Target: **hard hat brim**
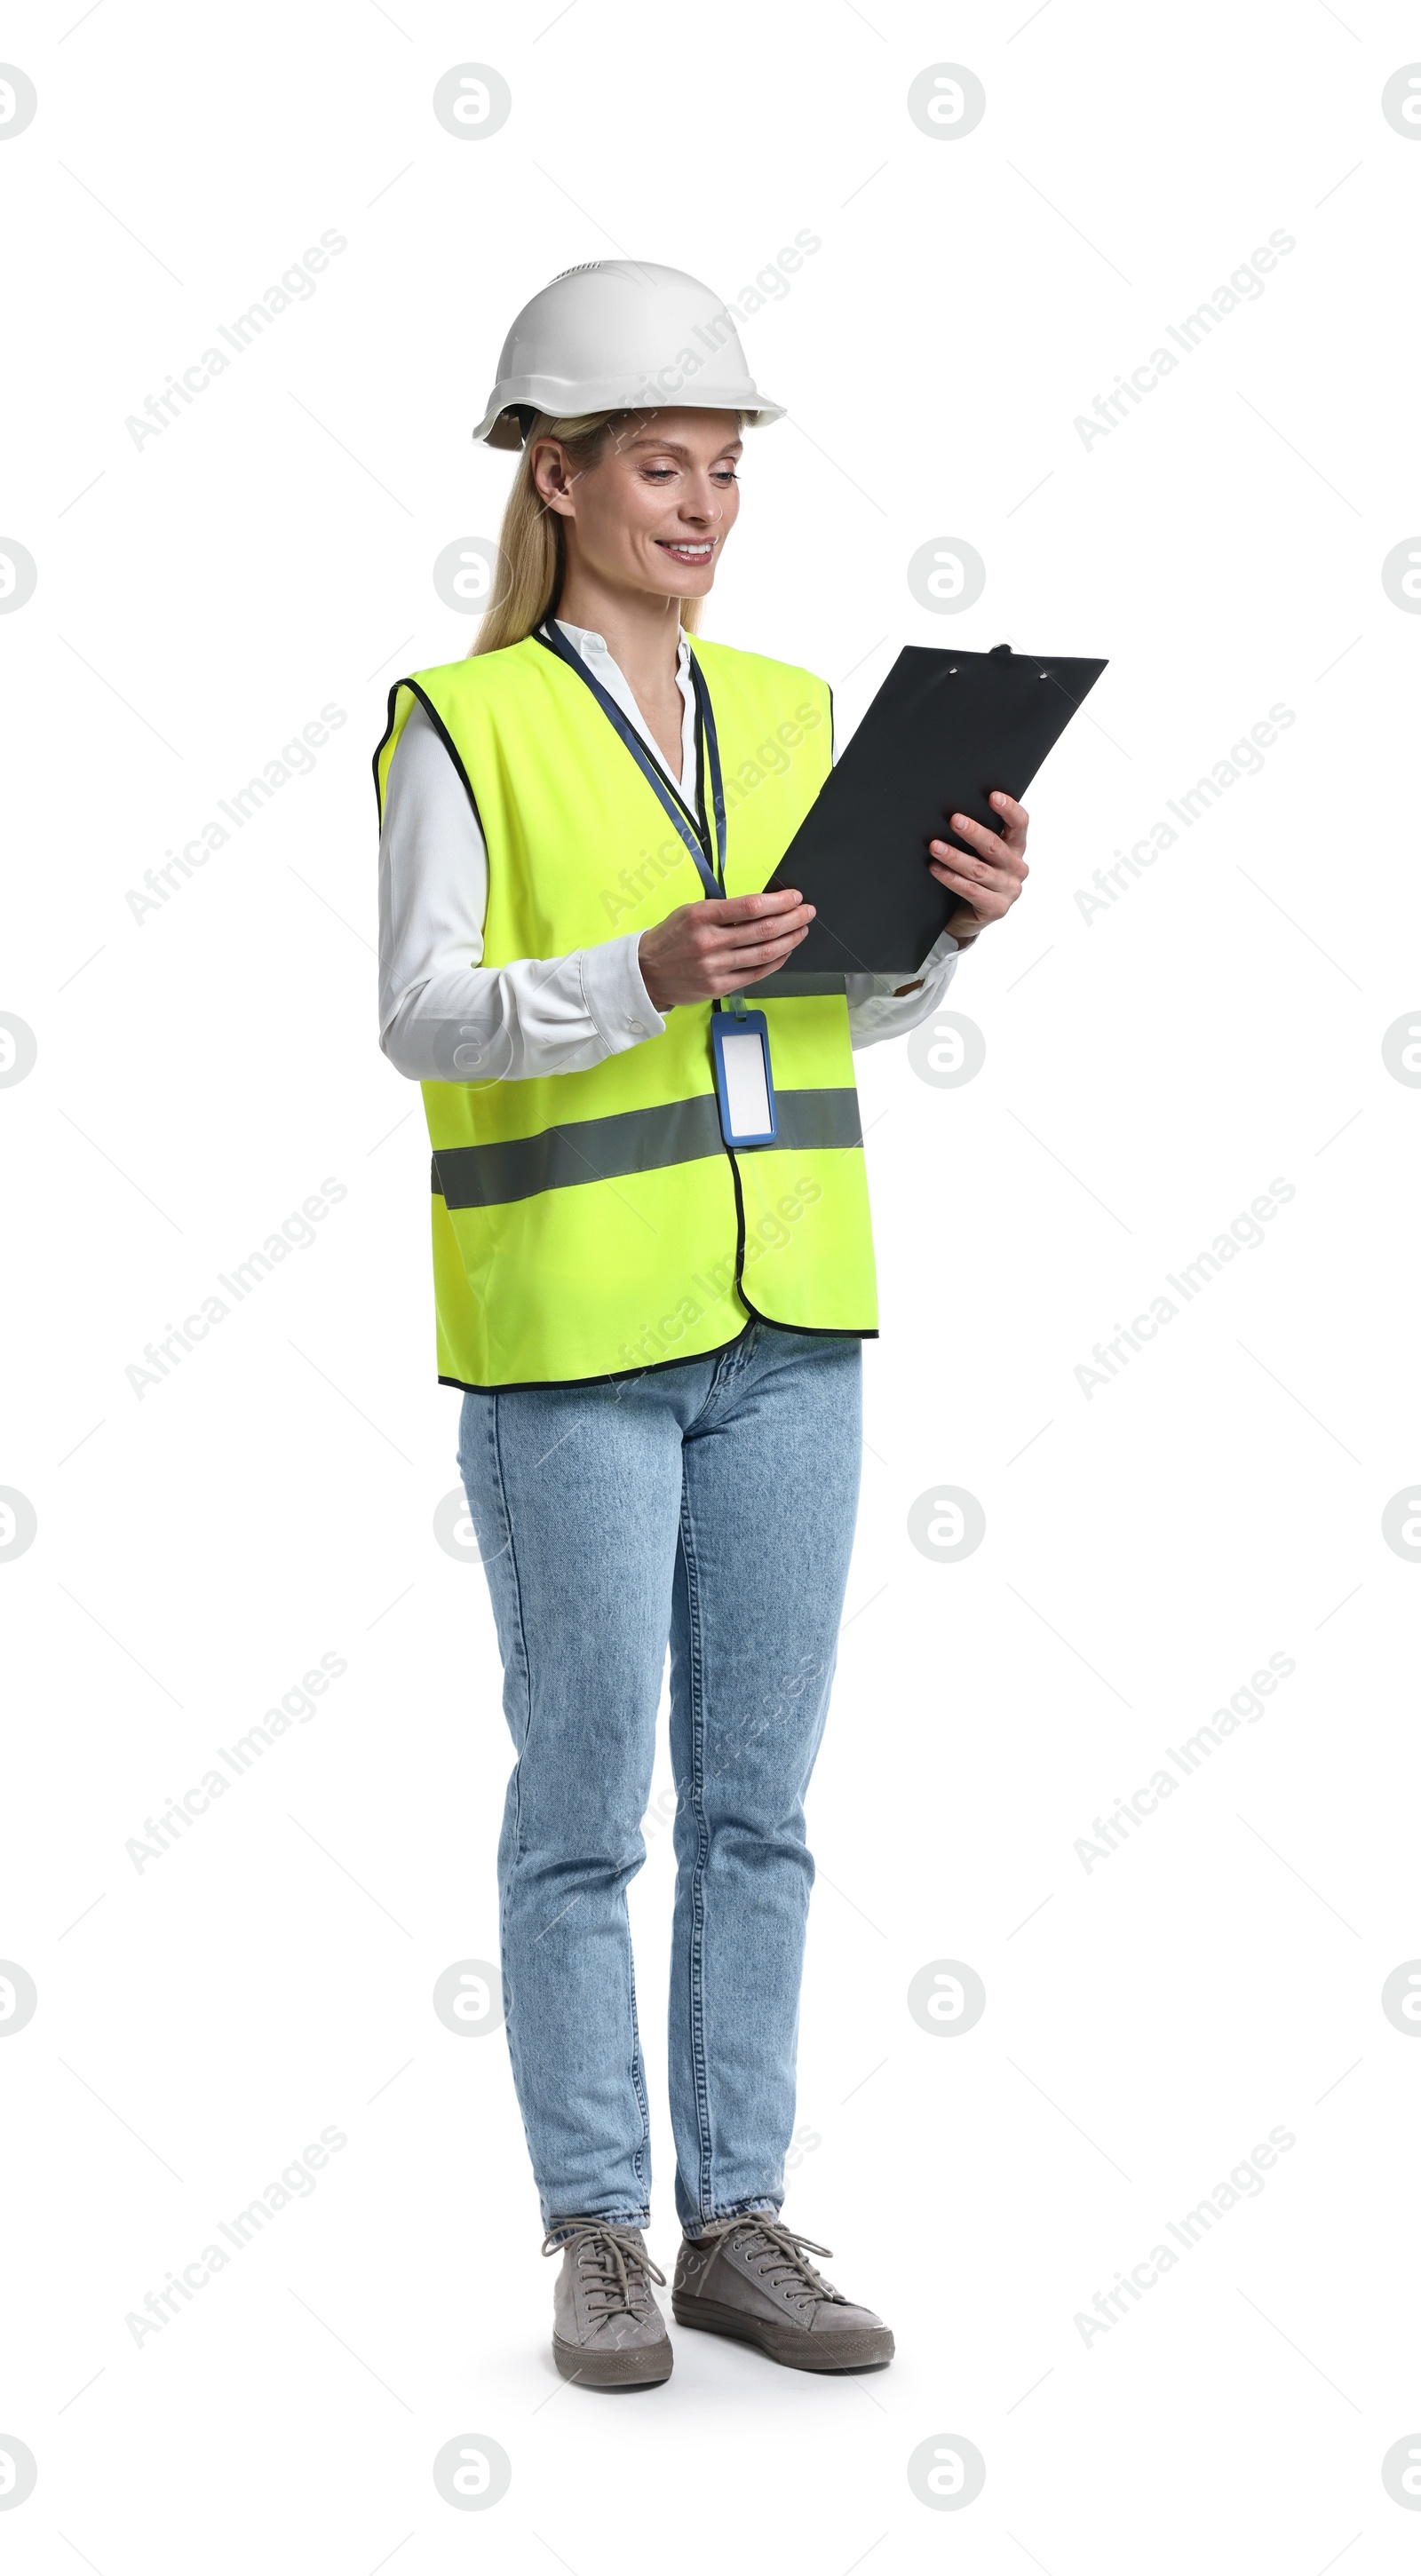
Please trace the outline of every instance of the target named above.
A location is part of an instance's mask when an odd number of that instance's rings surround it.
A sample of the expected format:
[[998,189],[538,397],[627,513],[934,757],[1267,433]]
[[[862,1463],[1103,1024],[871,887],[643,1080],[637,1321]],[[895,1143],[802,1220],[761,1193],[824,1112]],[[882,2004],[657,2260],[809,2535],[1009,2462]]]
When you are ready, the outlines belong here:
[[501,384],[491,394],[486,412],[472,434],[475,441],[497,449],[518,450],[524,445],[525,433],[521,412],[538,413],[554,418],[565,418],[603,411],[643,411],[686,408],[736,411],[748,426],[763,426],[786,416],[785,408],[764,397],[751,383],[735,389],[717,388],[712,397],[709,387],[699,399],[693,382],[680,394],[662,394],[658,400],[649,399],[652,389],[645,380],[574,386],[545,378],[528,378]]

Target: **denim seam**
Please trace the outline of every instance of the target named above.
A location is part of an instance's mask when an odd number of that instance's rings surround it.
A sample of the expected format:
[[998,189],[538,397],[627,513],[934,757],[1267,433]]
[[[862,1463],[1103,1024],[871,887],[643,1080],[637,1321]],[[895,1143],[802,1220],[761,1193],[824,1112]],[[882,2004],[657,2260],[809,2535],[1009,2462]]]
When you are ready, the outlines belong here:
[[689,1799],[696,1828],[696,1853],[691,1875],[688,1950],[690,2059],[696,2107],[699,2155],[696,2198],[704,2218],[710,2216],[713,2203],[712,2144],[704,2037],[704,1992],[705,1872],[708,1860],[709,1841],[704,1802],[704,1676],[698,1572],[689,1499],[683,1480],[681,1512],[681,1544],[687,1591],[687,1651],[690,1757]]
[[[532,1680],[525,1625],[521,1582],[499,1437],[498,1394],[489,1397],[488,1447],[501,1516],[504,1524],[514,1603],[514,1647],[522,1677],[525,1705],[522,1738],[516,1749],[514,1782],[515,1820],[512,1861],[500,1902],[499,1919],[500,1963],[507,1960],[510,1948],[508,1910],[511,1888],[521,1854],[521,1810],[522,1764],[531,1731],[532,1703]],[[511,1978],[504,1971],[505,2037],[519,2095],[523,2089],[517,2082],[521,2059],[521,2020]],[[533,2139],[525,2117],[522,2124],[530,2158],[536,2167]]]
[[496,1394],[491,1398],[490,1444],[500,1508],[507,1534],[507,1548],[514,1589],[516,1645],[525,1693],[525,1718],[522,1743],[518,1749],[518,1775],[516,1787],[514,1860],[521,1858],[521,1765],[531,1731],[532,1703],[531,1665],[528,1651],[521,1582],[499,1437],[499,1400]]
[[719,1398],[746,1363],[757,1327],[751,1318],[735,1340],[713,1356],[715,1363],[701,1404],[687,1422],[685,1436],[692,1438],[714,1413]]
[[650,2140],[649,2109],[641,2057],[635,1981],[635,1970],[628,1926],[629,2009],[631,2050],[630,2075],[634,2093],[640,2112],[642,2127],[641,2141],[633,2160],[639,2179],[650,2186]]

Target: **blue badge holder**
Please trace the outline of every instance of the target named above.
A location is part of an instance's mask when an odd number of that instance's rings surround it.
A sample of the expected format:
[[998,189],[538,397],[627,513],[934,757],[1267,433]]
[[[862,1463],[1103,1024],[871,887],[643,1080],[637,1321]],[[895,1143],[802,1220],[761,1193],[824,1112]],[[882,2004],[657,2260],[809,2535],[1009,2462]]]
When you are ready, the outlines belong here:
[[776,1138],[777,1124],[767,1022],[763,1010],[714,1011],[711,1024],[714,1067],[722,1136],[728,1146],[739,1147],[768,1144]]

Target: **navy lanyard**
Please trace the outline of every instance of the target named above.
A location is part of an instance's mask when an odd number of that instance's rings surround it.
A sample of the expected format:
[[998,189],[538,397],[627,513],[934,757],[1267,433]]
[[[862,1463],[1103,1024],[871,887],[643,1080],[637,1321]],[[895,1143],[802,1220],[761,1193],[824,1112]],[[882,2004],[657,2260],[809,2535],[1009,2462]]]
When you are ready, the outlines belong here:
[[[697,706],[698,813],[693,816],[624,712],[563,635],[552,617],[535,632],[535,639],[556,654],[585,683],[653,789],[695,863],[706,894],[713,899],[725,895],[726,818],[720,757],[712,707],[702,672],[692,653],[690,665]],[[712,867],[709,828],[705,818],[704,777],[708,771],[715,832],[715,863]]]

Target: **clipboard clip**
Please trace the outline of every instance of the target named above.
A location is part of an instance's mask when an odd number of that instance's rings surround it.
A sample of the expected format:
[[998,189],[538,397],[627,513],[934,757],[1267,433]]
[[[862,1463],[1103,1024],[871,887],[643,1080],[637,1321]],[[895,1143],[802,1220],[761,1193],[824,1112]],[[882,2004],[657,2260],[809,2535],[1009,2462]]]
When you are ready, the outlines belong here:
[[[1001,643],[990,648],[988,658],[1010,659],[1012,655],[1012,648],[1009,643]],[[1050,673],[1043,669],[1038,669],[1038,679],[1043,680],[1050,678]]]

